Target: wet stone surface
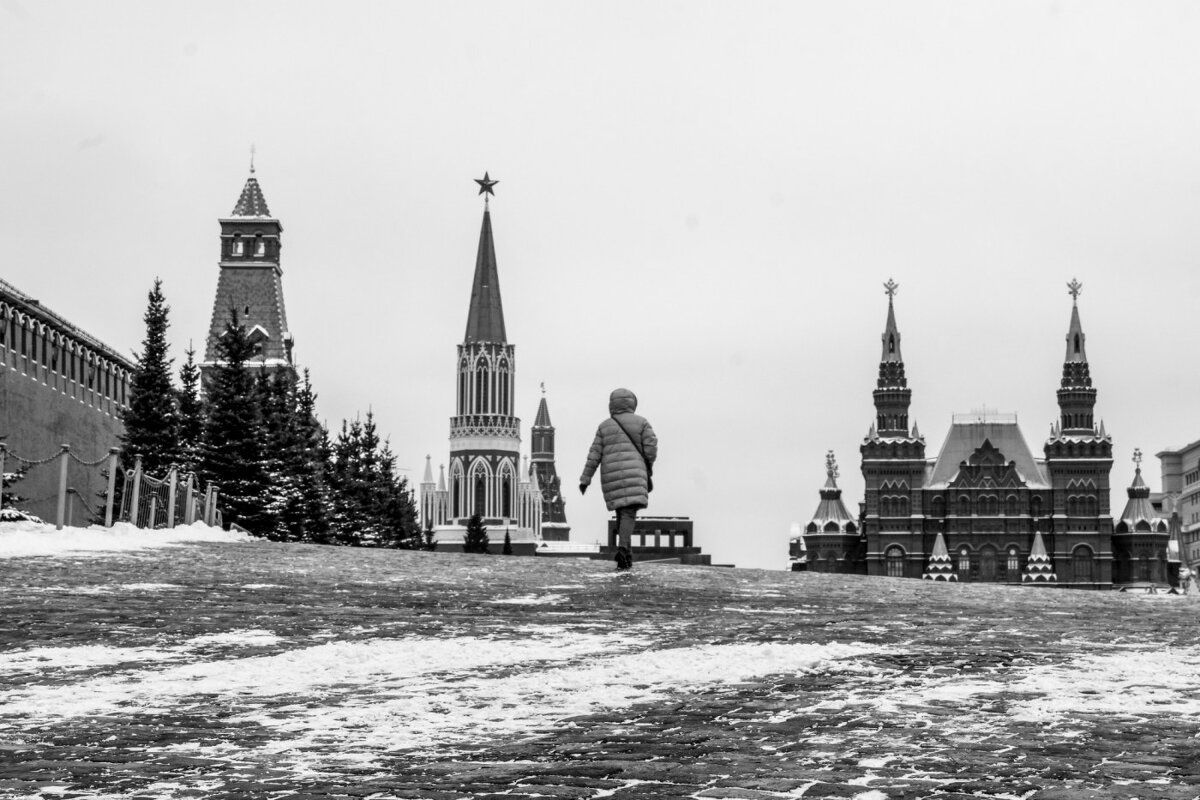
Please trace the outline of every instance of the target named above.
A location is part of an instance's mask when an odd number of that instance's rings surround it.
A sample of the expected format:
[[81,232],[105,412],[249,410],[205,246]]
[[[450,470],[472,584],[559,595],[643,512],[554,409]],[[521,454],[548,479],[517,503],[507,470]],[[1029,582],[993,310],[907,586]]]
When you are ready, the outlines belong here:
[[1200,798],[1200,649],[1194,641],[1195,598],[1138,596],[643,564],[625,575],[600,562],[255,544],[203,543],[134,553],[3,559],[0,598],[0,797],[133,798],[927,798]]

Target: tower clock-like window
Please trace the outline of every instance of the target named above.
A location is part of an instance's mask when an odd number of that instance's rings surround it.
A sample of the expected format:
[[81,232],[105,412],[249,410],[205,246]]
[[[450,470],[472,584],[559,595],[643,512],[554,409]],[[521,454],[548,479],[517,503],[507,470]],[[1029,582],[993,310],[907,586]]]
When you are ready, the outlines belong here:
[[244,255],[244,244],[240,234],[235,234],[232,241],[231,248],[231,256],[240,256]]
[[958,572],[964,577],[969,574],[971,565],[970,552],[968,548],[964,546],[959,552],[958,567]]
[[265,242],[261,234],[255,236],[254,256],[258,257],[265,256]]

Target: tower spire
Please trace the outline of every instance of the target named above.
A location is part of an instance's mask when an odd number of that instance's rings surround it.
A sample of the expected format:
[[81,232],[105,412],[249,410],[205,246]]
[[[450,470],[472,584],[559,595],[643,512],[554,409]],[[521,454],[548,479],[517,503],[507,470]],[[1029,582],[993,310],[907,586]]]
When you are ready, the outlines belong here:
[[1076,434],[1093,432],[1096,391],[1092,384],[1085,345],[1086,338],[1081,325],[1078,306],[1078,298],[1083,285],[1074,279],[1066,285],[1072,298],[1072,309],[1066,340],[1066,351],[1060,388],[1057,393],[1061,416],[1061,426],[1064,433]]
[[888,297],[888,312],[884,331],[882,335],[882,350],[877,387],[873,394],[877,413],[876,419],[878,434],[885,438],[909,437],[908,414],[912,391],[907,388],[904,365],[900,348],[900,334],[896,321],[894,306],[894,297],[900,285],[890,278],[883,286]]
[[464,343],[487,342],[502,344],[507,343],[490,215],[486,199],[494,193],[493,187],[498,181],[491,179],[485,171],[485,178],[476,180],[480,187],[479,193],[485,195],[485,206],[480,236]]

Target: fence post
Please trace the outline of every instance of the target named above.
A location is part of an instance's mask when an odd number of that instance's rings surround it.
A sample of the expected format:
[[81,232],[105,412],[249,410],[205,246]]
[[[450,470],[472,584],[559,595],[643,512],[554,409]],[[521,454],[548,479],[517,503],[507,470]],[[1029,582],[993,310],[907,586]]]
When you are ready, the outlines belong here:
[[148,530],[155,530],[155,524],[157,512],[157,504],[158,498],[157,494],[152,494],[150,501],[148,525]]
[[107,489],[105,521],[105,527],[110,528],[113,524],[113,512],[115,497],[116,476],[118,468],[118,457],[119,449],[115,448],[110,448],[108,485]]
[[217,502],[218,488],[215,483],[210,483],[208,487],[208,497],[206,503],[206,524],[210,526],[215,526],[215,515]]
[[56,530],[62,530],[64,526],[66,507],[66,496],[68,472],[68,464],[70,447],[69,444],[62,444],[60,456],[60,477],[58,495],[56,526]]
[[185,525],[190,525],[195,522],[194,492],[195,488],[195,477],[194,473],[189,472],[186,481],[185,504]]
[[142,481],[142,455],[135,453],[135,460],[132,495],[130,509],[130,517],[129,521],[136,527],[141,527],[140,522],[140,493]]
[[3,509],[3,478],[7,453],[7,445],[0,441],[0,509]]
[[178,467],[172,463],[169,469],[168,479],[169,481],[168,489],[167,528],[172,530],[175,526],[175,516],[177,501],[176,497],[178,481]]

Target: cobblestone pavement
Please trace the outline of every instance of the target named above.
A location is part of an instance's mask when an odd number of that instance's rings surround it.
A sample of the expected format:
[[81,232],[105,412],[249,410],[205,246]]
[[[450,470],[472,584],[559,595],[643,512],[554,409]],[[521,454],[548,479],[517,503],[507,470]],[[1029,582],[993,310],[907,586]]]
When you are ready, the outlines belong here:
[[913,581],[641,564],[628,575],[591,561],[253,544],[206,543],[137,553],[0,560],[0,797],[271,798],[652,798],[1200,798],[1200,664],[1194,599],[924,583]]

